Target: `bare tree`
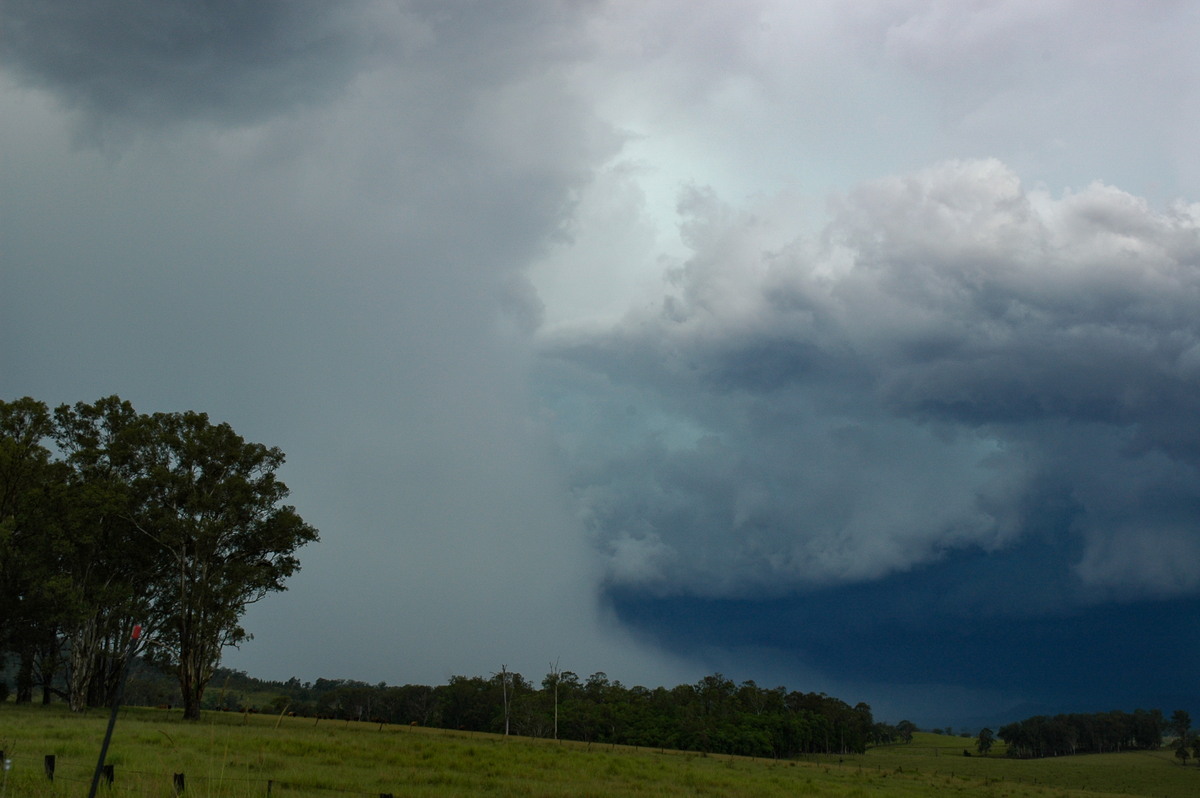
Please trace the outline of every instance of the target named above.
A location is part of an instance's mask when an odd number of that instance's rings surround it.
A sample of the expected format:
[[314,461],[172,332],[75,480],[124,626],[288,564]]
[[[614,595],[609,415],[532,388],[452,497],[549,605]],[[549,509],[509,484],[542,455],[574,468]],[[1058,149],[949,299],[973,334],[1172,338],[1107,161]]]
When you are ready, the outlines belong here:
[[561,675],[561,671],[559,667],[559,659],[550,665],[550,676],[553,683],[554,697],[554,739],[558,740],[558,712],[559,684]]
[[507,669],[506,665],[502,664],[500,673],[494,675],[499,676],[502,689],[503,712],[504,718],[504,734],[508,737],[510,730],[510,705],[509,696],[511,691],[512,675]]

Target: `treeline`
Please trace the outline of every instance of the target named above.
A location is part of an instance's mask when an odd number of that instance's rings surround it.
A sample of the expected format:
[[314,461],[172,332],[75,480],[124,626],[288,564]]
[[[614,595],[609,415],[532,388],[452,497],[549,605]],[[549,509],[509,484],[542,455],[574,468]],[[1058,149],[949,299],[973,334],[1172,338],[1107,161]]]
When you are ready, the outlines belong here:
[[[751,681],[737,683],[718,673],[674,688],[626,686],[601,672],[582,678],[570,671],[551,672],[538,685],[506,669],[489,676],[454,676],[443,686],[369,684],[356,681],[319,679],[314,682],[257,680],[241,672],[219,669],[205,700],[206,708],[295,714],[301,716],[423,726],[576,741],[779,758],[818,753],[833,754],[863,753],[869,745],[898,741],[916,727],[905,721],[897,727],[874,721],[870,707],[863,702],[853,706],[826,694],[789,691],[782,687],[763,688]],[[147,703],[161,703],[166,694],[161,688]]]
[[31,702],[38,688],[46,704],[57,694],[75,710],[108,703],[131,652],[169,669],[177,680],[186,718],[198,718],[204,692],[224,648],[247,637],[239,622],[247,605],[284,588],[284,580],[300,567],[295,551],[318,536],[284,501],[289,491],[275,476],[285,457],[280,450],[243,440],[226,424],[215,424],[198,412],[141,414],[116,395],[97,400],[53,409],[30,397],[0,404],[0,666],[15,662],[12,680],[16,701]]
[[1099,753],[1138,750],[1156,750],[1163,745],[1163,732],[1168,726],[1161,710],[1137,710],[1132,713],[1117,711],[1088,714],[1062,714],[1051,717],[1036,716],[1001,727],[996,734],[1007,744],[1008,756],[1020,758],[1036,758],[1084,753]]

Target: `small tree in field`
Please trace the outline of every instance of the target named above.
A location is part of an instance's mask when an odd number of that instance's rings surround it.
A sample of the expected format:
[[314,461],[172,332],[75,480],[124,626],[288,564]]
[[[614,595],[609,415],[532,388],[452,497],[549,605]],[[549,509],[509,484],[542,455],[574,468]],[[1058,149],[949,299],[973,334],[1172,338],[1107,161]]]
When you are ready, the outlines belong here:
[[980,754],[986,756],[990,750],[994,742],[994,738],[992,730],[988,728],[983,728],[979,733],[977,739],[977,748]]
[[559,684],[561,680],[561,671],[559,667],[559,662],[557,659],[550,667],[550,671],[547,677],[543,682],[543,687],[553,687],[553,731],[554,739],[558,740],[559,702]]
[[1170,729],[1180,738],[1187,736],[1191,726],[1190,714],[1184,710],[1175,710],[1168,722]]
[[502,665],[501,670],[496,676],[499,680],[502,691],[504,730],[505,737],[510,734],[510,718],[511,714],[510,699],[510,695],[512,691],[512,674],[507,671],[506,665]]

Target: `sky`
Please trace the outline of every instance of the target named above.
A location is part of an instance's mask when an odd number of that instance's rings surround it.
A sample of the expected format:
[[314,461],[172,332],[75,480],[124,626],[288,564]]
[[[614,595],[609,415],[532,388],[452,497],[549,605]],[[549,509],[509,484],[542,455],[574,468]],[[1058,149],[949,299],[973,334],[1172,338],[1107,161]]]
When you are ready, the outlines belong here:
[[1200,22],[1193,3],[708,0],[346,0],[96,0],[86,3],[0,0],[0,396],[71,404],[117,393],[143,412],[196,410],[288,455],[281,475],[300,514],[321,531],[286,590],[249,608],[244,624],[255,637],[223,661],[260,678],[434,684],[509,668],[537,683],[553,667],[650,686],[689,683],[711,673],[870,703],[879,719],[941,726],[1006,723],[1039,712],[1200,708],[1200,472]]

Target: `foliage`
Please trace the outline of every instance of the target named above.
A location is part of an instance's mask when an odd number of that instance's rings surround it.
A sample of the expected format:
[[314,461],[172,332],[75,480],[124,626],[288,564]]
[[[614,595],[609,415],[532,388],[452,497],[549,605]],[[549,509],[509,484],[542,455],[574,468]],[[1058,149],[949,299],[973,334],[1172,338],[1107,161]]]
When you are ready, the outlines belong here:
[[8,650],[17,654],[19,663],[16,679],[17,700],[30,702],[39,662],[55,663],[54,646],[56,628],[61,621],[62,607],[58,594],[62,587],[53,564],[58,554],[51,543],[62,537],[51,509],[62,490],[63,469],[55,468],[44,442],[52,429],[51,417],[45,404],[26,398],[9,403],[0,403],[0,651]]
[[246,442],[226,424],[212,425],[202,413],[157,414],[144,421],[142,435],[136,443],[140,471],[131,483],[138,502],[137,529],[156,544],[164,578],[153,581],[159,653],[178,669],[186,716],[198,718],[202,694],[214,671],[223,647],[240,643],[247,635],[238,622],[247,605],[274,591],[284,590],[283,580],[300,568],[295,550],[316,538],[316,530],[304,523],[292,508],[282,505],[288,490],[275,476],[284,459],[280,450]]
[[284,501],[289,491],[275,476],[284,459],[280,450],[245,441],[226,424],[212,424],[202,412],[138,414],[129,403],[114,396],[49,411],[44,404],[29,398],[0,403],[0,653],[13,652],[18,657],[17,701],[28,702],[35,682],[42,684],[44,703],[59,690],[74,710],[109,702],[123,666],[131,630],[138,622],[147,629],[139,652],[175,671],[187,717],[198,718],[202,695],[224,648],[248,636],[238,623],[247,605],[284,588],[284,580],[300,567],[295,551],[318,536]]
[[894,728],[872,720],[870,707],[864,703],[853,706],[827,695],[789,691],[782,687],[763,689],[751,681],[738,684],[718,673],[692,684],[666,688],[627,687],[599,671],[583,681],[571,670],[548,674],[539,687],[520,674],[505,670],[488,677],[452,676],[444,686],[370,684],[352,680],[260,681],[238,671],[218,668],[204,706],[229,710],[287,711],[293,714],[356,721],[434,726],[458,731],[505,732],[505,678],[508,682],[508,727],[513,735],[554,739],[557,710],[557,737],[589,743],[627,745],[778,758],[817,753],[862,753],[868,746],[896,740]]
[[1172,714],[1166,726],[1174,733],[1177,738],[1182,739],[1188,736],[1191,726],[1190,714],[1186,711],[1181,709],[1177,709]]
[[1132,714],[1119,711],[1089,714],[1061,714],[1053,717],[1036,716],[1001,727],[997,734],[1007,744],[1009,757],[1035,758],[1083,753],[1098,753],[1134,750],[1157,750],[1162,746],[1165,721],[1161,711],[1137,709]]
[[976,745],[978,752],[982,755],[986,756],[993,746],[994,742],[994,734],[990,728],[982,728],[976,739]]

